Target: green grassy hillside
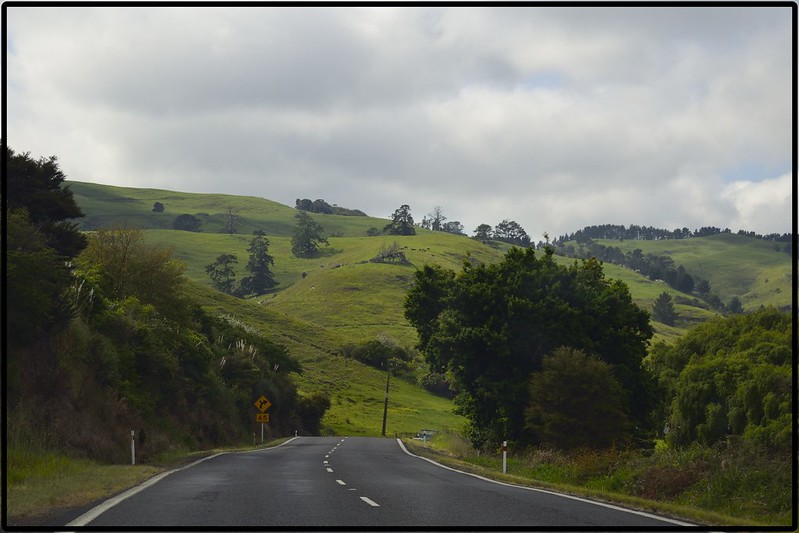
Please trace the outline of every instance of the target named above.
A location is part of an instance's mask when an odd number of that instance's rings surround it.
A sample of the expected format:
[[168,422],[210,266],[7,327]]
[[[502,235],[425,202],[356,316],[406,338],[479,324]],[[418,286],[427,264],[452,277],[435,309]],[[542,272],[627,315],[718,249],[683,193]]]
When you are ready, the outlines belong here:
[[[500,260],[507,246],[493,248],[466,237],[419,229],[416,237],[366,236],[370,228],[382,229],[388,221],[380,218],[311,214],[325,228],[330,244],[314,259],[298,259],[291,254],[290,236],[295,225],[296,209],[261,198],[115,187],[69,181],[76,200],[87,216],[79,222],[84,230],[126,225],[143,229],[149,241],[174,246],[174,256],[186,264],[186,276],[195,283],[192,289],[209,309],[234,316],[273,337],[300,358],[307,371],[297,382],[306,390],[324,389],[330,393],[334,403],[324,422],[329,429],[347,434],[379,434],[386,374],[335,355],[341,346],[387,336],[406,348],[416,342],[415,332],[403,316],[403,299],[417,268],[435,263],[458,271],[465,259],[489,263]],[[640,247],[644,253],[667,254],[691,273],[710,280],[713,289],[725,302],[737,295],[748,310],[765,304],[783,307],[791,303],[791,257],[775,250],[769,242],[733,235],[718,235],[681,241],[599,241],[626,250]],[[238,278],[245,274],[248,244],[255,229],[266,231],[275,263],[273,271],[279,284],[275,293],[247,300],[235,299],[212,290],[204,267],[226,252],[238,256]],[[679,318],[674,328],[655,322],[656,340],[674,340],[694,325],[717,315],[690,294],[684,294],[623,267],[605,263],[605,276],[626,282],[637,305],[649,311],[655,298],[664,290],[674,297]],[[414,431],[423,427],[458,426],[463,421],[451,413],[452,404],[404,381],[393,380],[389,431]],[[409,264],[370,263],[380,250],[396,244],[405,254]],[[171,228],[175,218],[184,213],[196,216],[202,222],[201,232],[178,231]],[[225,234],[229,209],[240,217],[236,235]],[[164,212],[152,212],[154,202],[165,204]],[[556,256],[558,261],[568,265],[575,260]],[[369,206],[347,206],[366,210]]]
[[[377,436],[381,434],[386,377],[386,373],[335,354],[336,350],[350,339],[336,331],[301,320],[262,305],[256,299],[240,300],[199,284],[191,283],[190,288],[193,296],[209,311],[234,317],[241,322],[257,329],[288,348],[303,366],[303,373],[295,378],[301,393],[324,390],[331,396],[331,406],[322,422],[328,430],[337,434]],[[387,434],[415,432],[423,428],[460,429],[465,419],[452,413],[452,401],[432,395],[420,387],[398,379],[392,379],[390,383]]]
[[791,256],[776,249],[774,243],[758,239],[731,234],[719,234],[706,237],[680,240],[640,241],[628,241],[597,240],[600,245],[617,247],[625,252],[638,248],[645,254],[669,255],[676,265],[683,265],[690,274],[709,280],[712,289],[725,303],[735,296],[739,297],[746,311],[763,306],[790,308],[792,300],[792,271]]

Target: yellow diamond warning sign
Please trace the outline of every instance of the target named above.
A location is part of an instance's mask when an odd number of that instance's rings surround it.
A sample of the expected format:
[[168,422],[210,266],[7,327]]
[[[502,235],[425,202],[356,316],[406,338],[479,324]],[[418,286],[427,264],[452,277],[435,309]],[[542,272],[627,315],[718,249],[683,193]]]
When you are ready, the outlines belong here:
[[262,395],[257,401],[256,399],[255,406],[263,413],[265,413],[270,406],[272,405],[270,401],[264,396]]

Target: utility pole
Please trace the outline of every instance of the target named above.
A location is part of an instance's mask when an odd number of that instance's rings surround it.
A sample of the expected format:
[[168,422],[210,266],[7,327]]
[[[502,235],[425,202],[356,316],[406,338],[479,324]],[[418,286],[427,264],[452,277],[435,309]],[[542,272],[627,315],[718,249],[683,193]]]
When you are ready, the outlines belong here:
[[385,396],[384,409],[382,425],[382,436],[386,436],[387,409],[388,405],[389,393],[390,371],[390,366],[387,360],[386,364],[387,368],[387,376]]

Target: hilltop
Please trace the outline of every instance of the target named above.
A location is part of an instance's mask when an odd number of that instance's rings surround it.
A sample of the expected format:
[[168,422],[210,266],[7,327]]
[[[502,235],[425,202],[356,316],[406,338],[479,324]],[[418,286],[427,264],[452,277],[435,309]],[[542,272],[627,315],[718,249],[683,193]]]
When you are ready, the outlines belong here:
[[[149,241],[174,246],[174,256],[186,264],[186,274],[197,296],[209,310],[234,316],[273,337],[300,358],[306,371],[297,381],[301,387],[328,389],[334,402],[324,421],[329,430],[353,434],[379,434],[385,374],[337,354],[343,345],[384,338],[409,349],[416,343],[416,334],[403,316],[403,297],[414,278],[414,272],[426,264],[437,264],[458,271],[465,260],[488,263],[500,260],[508,246],[497,242],[490,246],[471,238],[418,228],[415,236],[369,235],[384,227],[389,220],[375,217],[309,213],[325,230],[330,244],[314,259],[298,259],[291,254],[291,238],[297,209],[262,198],[117,187],[77,182],[67,182],[86,217],[77,221],[83,230],[126,225],[143,229]],[[763,305],[791,306],[791,256],[774,250],[768,242],[744,236],[723,234],[682,240],[638,241],[596,241],[607,245],[668,256],[691,273],[709,280],[723,300],[738,295],[747,311]],[[275,257],[274,273],[279,285],[273,293],[244,301],[214,291],[204,268],[224,252],[238,256],[240,273],[248,255],[246,249],[254,229],[265,231],[270,243],[269,253]],[[690,328],[719,314],[694,294],[683,293],[622,266],[604,263],[605,276],[626,282],[637,305],[651,311],[653,301],[663,291],[672,295],[679,318],[673,327],[653,321],[657,340],[675,340]],[[451,413],[452,403],[405,381],[392,380],[390,417],[395,431],[413,431],[436,424],[458,426],[462,420]],[[408,263],[370,263],[380,250],[393,246],[403,251]],[[197,218],[200,231],[173,230],[176,217],[186,214]],[[558,261],[569,265],[575,259],[555,256]],[[236,234],[226,233],[234,216]],[[152,211],[156,202],[163,204],[163,212]]]

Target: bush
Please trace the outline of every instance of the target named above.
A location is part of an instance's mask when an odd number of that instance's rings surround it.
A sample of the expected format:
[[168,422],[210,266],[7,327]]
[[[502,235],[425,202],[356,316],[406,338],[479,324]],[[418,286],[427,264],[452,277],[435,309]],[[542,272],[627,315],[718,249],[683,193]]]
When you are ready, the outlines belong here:
[[627,434],[628,422],[622,406],[622,390],[614,376],[611,366],[578,350],[563,347],[544,358],[542,371],[533,374],[530,381],[530,403],[525,412],[526,425],[541,442],[565,449],[572,449],[582,447],[603,448],[623,439]]

